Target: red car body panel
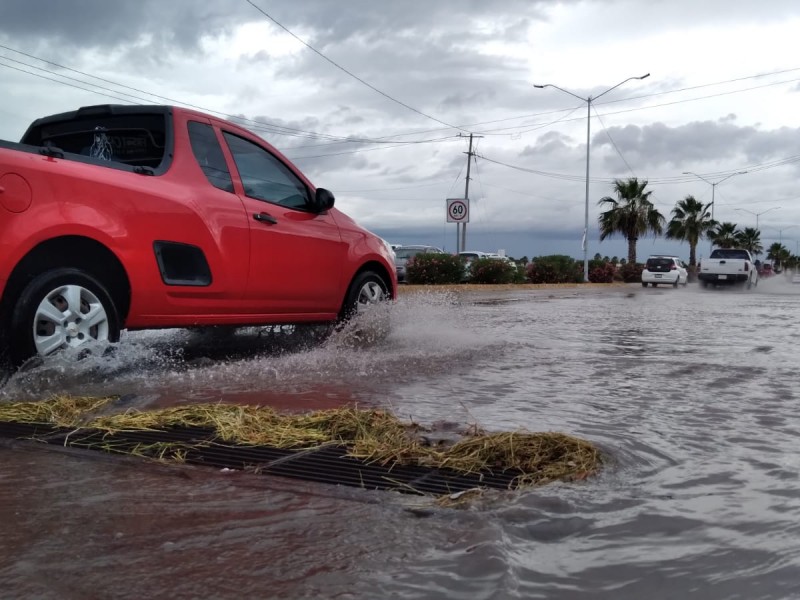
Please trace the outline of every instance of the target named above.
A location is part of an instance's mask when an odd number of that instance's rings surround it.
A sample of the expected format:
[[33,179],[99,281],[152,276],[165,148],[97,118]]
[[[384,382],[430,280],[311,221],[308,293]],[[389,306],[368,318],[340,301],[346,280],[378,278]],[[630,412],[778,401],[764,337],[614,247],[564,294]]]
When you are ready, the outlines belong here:
[[[19,262],[45,241],[71,235],[92,240],[107,248],[120,262],[130,283],[129,310],[121,317],[126,329],[222,324],[249,325],[336,320],[351,281],[365,266],[378,271],[388,284],[390,297],[395,297],[396,274],[387,245],[334,207],[322,212],[299,210],[247,196],[237,166],[221,132],[225,131],[251,142],[280,160],[307,188],[312,199],[317,189],[288,159],[262,139],[235,124],[193,111],[171,107],[172,153],[166,172],[148,175],[58,156],[45,156],[11,144],[0,145],[0,294],[5,295],[7,284]],[[211,272],[208,285],[166,284],[153,248],[160,240],[200,248]],[[233,192],[211,186],[192,150],[187,125],[189,120],[213,126],[224,153],[233,186]],[[266,213],[275,223],[255,220],[255,213]]]

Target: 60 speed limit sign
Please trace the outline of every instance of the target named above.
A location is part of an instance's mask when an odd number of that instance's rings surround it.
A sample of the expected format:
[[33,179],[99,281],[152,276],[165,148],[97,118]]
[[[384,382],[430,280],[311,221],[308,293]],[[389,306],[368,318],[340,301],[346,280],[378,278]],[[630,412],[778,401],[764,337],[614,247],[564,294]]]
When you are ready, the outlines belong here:
[[464,223],[469,223],[469,199],[447,199],[447,222]]

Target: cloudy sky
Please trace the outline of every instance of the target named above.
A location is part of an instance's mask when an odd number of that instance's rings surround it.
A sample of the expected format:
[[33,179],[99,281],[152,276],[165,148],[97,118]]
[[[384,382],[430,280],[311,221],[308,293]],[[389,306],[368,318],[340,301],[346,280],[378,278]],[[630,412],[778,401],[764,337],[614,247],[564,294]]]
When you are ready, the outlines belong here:
[[[392,243],[428,243],[456,250],[456,225],[446,223],[446,198],[464,197],[469,134],[475,134],[466,247],[486,251],[504,250],[515,257],[561,253],[580,258],[585,206],[587,101],[627,79],[650,73],[648,79],[628,81],[591,104],[589,254],[625,255],[624,240],[597,241],[598,199],[611,194],[614,178],[647,178],[657,207],[667,218],[676,202],[690,193],[705,203],[715,199],[715,218],[760,229],[765,246],[780,240],[793,252],[800,250],[800,6],[796,0],[589,0],[583,1],[479,0],[220,0],[214,1],[0,0],[0,74],[4,94],[0,110],[0,138],[17,140],[34,118],[87,105],[110,103],[166,103],[187,105],[243,122],[291,158],[319,186],[333,190],[340,208]],[[639,241],[638,253],[674,252],[688,259],[688,246],[649,238]],[[576,95],[578,99],[554,88],[536,89],[532,84],[553,84]]]

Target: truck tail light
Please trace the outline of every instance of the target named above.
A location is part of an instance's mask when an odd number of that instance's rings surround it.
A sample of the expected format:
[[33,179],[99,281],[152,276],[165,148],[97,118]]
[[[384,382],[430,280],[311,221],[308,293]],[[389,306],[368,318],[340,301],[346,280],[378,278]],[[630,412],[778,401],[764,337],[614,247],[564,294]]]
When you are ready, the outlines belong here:
[[749,269],[749,264],[750,263],[746,262],[744,264],[744,271],[748,271]]
[[677,270],[677,266],[674,264],[672,264],[670,268],[670,270]]

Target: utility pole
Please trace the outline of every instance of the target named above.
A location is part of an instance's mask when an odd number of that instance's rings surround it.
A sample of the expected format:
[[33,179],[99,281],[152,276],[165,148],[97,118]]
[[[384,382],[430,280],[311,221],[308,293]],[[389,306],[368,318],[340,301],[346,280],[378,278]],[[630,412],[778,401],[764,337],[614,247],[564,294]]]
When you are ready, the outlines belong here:
[[[475,155],[472,150],[473,146],[473,137],[484,137],[482,136],[475,136],[471,132],[469,135],[469,149],[467,153],[468,158],[467,161],[467,169],[464,198],[469,206],[469,188],[471,161],[473,156]],[[458,224],[457,225],[457,252],[465,251],[466,241],[466,222],[461,224],[460,246],[459,247]],[[460,137],[464,137],[463,134],[459,134]]]
[[[469,150],[467,154],[468,157],[467,162],[467,170],[465,186],[465,201],[469,203],[469,193],[470,171],[472,155],[473,138],[473,134],[470,132],[469,141]],[[466,241],[466,222],[462,223],[461,247],[459,251],[465,251]]]

